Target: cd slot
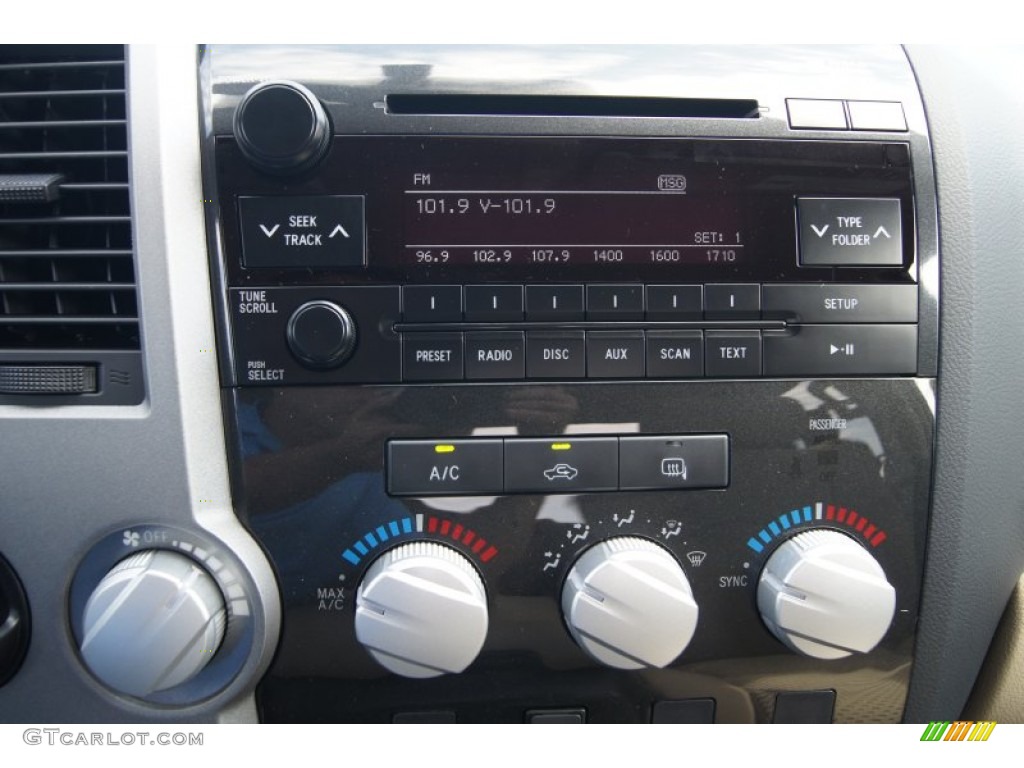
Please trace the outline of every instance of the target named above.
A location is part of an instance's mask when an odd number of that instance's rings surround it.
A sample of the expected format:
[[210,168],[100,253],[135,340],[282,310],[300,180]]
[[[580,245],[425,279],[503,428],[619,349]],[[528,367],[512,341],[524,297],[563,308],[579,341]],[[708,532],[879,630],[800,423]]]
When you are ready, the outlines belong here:
[[721,119],[757,119],[759,115],[758,101],[750,99],[716,99],[561,95],[459,94],[430,93],[426,94],[390,94],[386,97],[387,113],[398,115],[474,115],[592,117],[643,117]]

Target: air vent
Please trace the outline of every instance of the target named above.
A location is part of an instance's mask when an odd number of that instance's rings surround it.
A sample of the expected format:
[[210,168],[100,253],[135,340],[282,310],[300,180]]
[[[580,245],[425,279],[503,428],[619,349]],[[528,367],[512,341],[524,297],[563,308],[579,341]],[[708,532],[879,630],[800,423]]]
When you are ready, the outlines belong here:
[[[139,359],[140,339],[133,253],[128,170],[125,56],[122,46],[0,46],[0,365],[93,365],[99,374],[94,392],[85,392],[77,397],[104,402],[138,402],[141,396]],[[0,391],[0,398],[48,396],[34,392]],[[127,375],[129,384],[115,384]]]

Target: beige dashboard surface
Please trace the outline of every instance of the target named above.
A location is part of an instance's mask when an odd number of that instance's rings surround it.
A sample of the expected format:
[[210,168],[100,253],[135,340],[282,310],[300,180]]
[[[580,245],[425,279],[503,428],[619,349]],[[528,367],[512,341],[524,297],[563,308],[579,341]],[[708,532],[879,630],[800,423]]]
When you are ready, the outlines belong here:
[[1024,575],[1022,575],[1006,609],[965,712],[964,716],[974,720],[994,720],[998,722],[1024,723]]

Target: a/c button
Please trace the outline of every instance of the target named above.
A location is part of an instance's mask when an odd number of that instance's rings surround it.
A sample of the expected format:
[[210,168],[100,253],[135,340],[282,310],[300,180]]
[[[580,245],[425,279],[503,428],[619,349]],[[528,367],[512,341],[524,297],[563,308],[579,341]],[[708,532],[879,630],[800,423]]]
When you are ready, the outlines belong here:
[[499,439],[442,441],[434,440],[393,440],[387,443],[387,469],[388,491],[391,495],[408,496],[437,496],[485,494],[501,494],[503,486],[503,441]]

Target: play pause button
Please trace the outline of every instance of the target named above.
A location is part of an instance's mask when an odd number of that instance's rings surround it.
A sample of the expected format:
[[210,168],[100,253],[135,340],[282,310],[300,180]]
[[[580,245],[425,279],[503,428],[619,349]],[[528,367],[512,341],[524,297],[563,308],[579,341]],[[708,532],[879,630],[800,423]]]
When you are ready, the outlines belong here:
[[855,354],[855,347],[853,343],[848,343],[841,346],[837,346],[833,344],[829,344],[830,350],[830,354],[834,355],[838,353],[851,356]]
[[800,325],[793,331],[764,331],[763,336],[763,366],[765,376],[852,376],[875,375],[911,375],[917,372],[917,328],[914,324],[895,325]]

